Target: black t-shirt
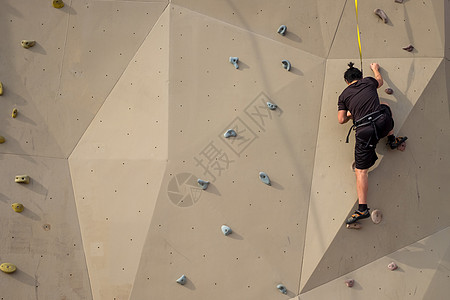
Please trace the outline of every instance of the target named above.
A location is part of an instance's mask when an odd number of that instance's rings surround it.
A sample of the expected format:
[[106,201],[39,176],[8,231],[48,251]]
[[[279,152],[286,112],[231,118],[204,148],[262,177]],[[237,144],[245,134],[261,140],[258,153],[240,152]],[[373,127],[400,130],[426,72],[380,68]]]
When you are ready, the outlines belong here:
[[378,82],[375,78],[371,77],[366,77],[350,85],[343,91],[339,97],[338,104],[338,110],[348,110],[352,115],[355,121],[363,117],[368,114],[380,109],[380,103],[377,91],[378,86]]

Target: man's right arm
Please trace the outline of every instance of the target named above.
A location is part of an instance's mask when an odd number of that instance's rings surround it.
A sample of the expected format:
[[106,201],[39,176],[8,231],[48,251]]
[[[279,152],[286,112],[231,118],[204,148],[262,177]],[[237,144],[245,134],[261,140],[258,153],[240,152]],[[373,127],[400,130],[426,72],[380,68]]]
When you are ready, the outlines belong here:
[[371,63],[370,66],[374,74],[375,79],[378,81],[378,87],[376,88],[380,88],[383,84],[383,79],[379,71],[379,64],[377,63]]

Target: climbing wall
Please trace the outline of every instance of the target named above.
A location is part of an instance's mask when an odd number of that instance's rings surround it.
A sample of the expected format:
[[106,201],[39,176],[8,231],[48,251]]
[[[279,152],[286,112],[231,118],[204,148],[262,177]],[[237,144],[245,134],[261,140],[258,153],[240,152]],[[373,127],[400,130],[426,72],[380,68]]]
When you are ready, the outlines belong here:
[[[25,1],[3,0],[0,11],[0,80],[4,89],[0,99],[0,136],[6,138],[0,149],[3,167],[0,173],[0,264],[11,263],[18,269],[11,274],[0,272],[0,300],[33,299],[113,299],[117,300],[164,299],[361,299],[445,299],[450,278],[450,208],[449,199],[450,137],[450,2],[445,0],[360,1],[358,8],[364,75],[371,76],[370,62],[379,62],[385,85],[378,90],[380,99],[391,106],[395,121],[395,133],[408,136],[406,152],[389,150],[382,139],[377,149],[379,159],[369,174],[369,206],[384,213],[381,224],[364,219],[361,230],[348,230],[343,222],[356,207],[355,179],[352,170],[354,136],[347,145],[344,140],[350,125],[337,124],[337,98],[346,86],[342,76],[350,60],[360,67],[354,1],[237,1],[187,0],[135,1],[67,0],[63,8],[53,8],[51,0]],[[15,183],[16,175],[29,175],[29,183]],[[24,49],[21,40],[36,40],[34,47]],[[388,19],[382,20],[373,10],[382,8]],[[25,210],[16,213],[10,205],[21,203]],[[205,190],[197,183],[198,178],[210,182]],[[260,171],[270,178],[270,186],[261,180]],[[288,27],[284,35],[276,32],[282,24]],[[223,136],[230,129],[236,133],[235,138]],[[227,235],[222,232],[224,224],[233,232]],[[230,57],[239,58],[236,66],[229,62]],[[283,59],[289,61],[289,72],[282,63]],[[410,52],[401,49],[409,45],[415,48]],[[384,88],[392,88],[393,94],[386,94]]]

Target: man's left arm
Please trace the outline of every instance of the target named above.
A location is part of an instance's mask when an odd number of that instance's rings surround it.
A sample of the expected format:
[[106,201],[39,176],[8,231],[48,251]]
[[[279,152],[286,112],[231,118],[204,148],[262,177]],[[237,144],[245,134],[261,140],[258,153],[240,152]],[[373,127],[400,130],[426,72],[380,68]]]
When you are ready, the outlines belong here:
[[344,124],[348,122],[351,118],[352,120],[352,116],[350,112],[346,110],[339,110],[338,113],[338,121],[340,124]]

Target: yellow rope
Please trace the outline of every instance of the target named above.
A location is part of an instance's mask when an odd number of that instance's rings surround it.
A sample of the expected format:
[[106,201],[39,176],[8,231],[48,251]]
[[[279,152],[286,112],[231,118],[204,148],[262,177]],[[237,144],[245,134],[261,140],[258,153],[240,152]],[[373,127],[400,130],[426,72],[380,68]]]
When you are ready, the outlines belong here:
[[361,44],[360,33],[358,21],[358,5],[357,0],[355,0],[356,19],[357,29],[357,33],[359,49],[360,58],[361,68],[361,73],[362,71],[362,53]]

